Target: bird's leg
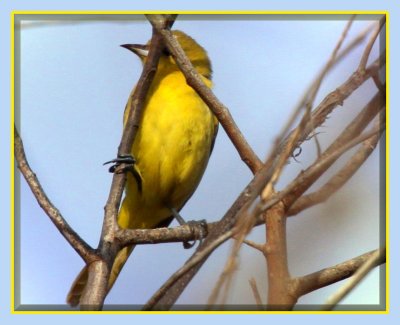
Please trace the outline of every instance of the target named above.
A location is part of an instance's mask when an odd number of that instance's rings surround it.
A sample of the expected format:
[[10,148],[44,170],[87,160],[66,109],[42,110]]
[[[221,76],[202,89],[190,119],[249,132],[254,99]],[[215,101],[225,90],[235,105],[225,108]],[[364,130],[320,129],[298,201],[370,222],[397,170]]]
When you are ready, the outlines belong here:
[[[104,165],[112,163],[113,165],[109,168],[109,172],[112,173],[118,173],[131,172],[137,183],[138,184],[139,192],[142,192],[142,179],[140,174],[136,168],[135,167],[136,159],[131,155],[118,155],[118,157],[112,160],[108,161],[103,164]],[[120,166],[123,165],[125,166]]]
[[[181,226],[183,225],[187,225],[192,226],[195,224],[199,224],[205,229],[207,229],[207,224],[205,220],[197,221],[192,221],[186,222],[183,218],[175,208],[170,208],[171,211],[173,216]],[[193,247],[196,243],[196,240],[192,241],[194,242],[189,242],[187,241],[183,242],[183,246],[185,249],[189,249]]]

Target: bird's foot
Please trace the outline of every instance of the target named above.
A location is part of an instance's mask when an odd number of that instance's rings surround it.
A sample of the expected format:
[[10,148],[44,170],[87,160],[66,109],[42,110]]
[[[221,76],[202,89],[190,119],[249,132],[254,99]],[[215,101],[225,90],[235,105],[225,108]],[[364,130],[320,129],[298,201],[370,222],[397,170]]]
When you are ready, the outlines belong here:
[[114,164],[109,168],[109,172],[118,174],[122,173],[131,172],[136,181],[138,186],[139,192],[142,192],[142,178],[139,171],[135,168],[136,159],[131,155],[118,155],[118,157],[117,158],[110,161],[105,162],[103,165],[110,164]]
[[[200,226],[202,230],[202,236],[200,237],[204,237],[207,233],[207,224],[206,220],[194,221],[190,221],[186,222],[176,209],[172,208],[171,209],[172,213],[174,217],[181,226],[183,225],[187,225],[192,228],[191,229],[194,234],[194,227]],[[190,242],[188,241],[183,242],[183,246],[185,249],[189,249],[193,247],[196,243],[197,241],[195,240]]]
[[[118,155],[118,157],[112,160],[106,162],[102,165],[110,164],[114,164],[110,167],[109,168],[109,172],[112,173],[119,173],[127,171],[131,168],[133,168],[133,166],[136,162],[136,159],[131,155]],[[121,165],[125,165],[122,169],[118,169]]]

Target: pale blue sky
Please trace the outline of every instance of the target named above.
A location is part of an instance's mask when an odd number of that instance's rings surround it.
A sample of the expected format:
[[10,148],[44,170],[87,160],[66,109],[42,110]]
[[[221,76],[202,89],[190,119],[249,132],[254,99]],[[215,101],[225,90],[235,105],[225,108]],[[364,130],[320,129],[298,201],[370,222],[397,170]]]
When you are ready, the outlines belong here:
[[[151,35],[149,24],[143,21],[131,22],[112,19],[103,21],[23,22],[21,29],[21,131],[28,159],[50,198],[74,229],[93,246],[97,245],[102,222],[103,210],[112,178],[102,163],[115,157],[120,138],[122,113],[128,96],[140,73],[140,62],[133,54],[118,46],[125,43],[145,43]],[[206,48],[213,63],[215,93],[228,108],[247,139],[261,158],[265,157],[274,139],[308,84],[327,60],[346,24],[345,20],[263,20],[249,19],[227,20],[222,17],[184,20],[181,16],[173,27],[185,31]],[[376,151],[345,188],[326,204],[289,220],[288,227],[290,269],[295,276],[309,273],[364,253],[378,247],[379,157]],[[43,213],[22,180],[21,185],[21,303],[26,304],[62,304],[71,283],[83,264],[77,254],[72,250]],[[196,193],[181,212],[186,219],[205,219],[212,221],[219,220],[252,176],[221,129],[206,173]],[[106,302],[142,304],[194,251],[184,250],[180,244],[137,247]],[[256,278],[263,296],[265,298],[265,262],[257,252],[244,247],[230,303],[250,303],[254,301],[247,281],[251,276]],[[204,303],[220,272],[230,246],[226,244],[210,259],[180,299],[180,303]],[[322,129],[321,141],[326,147],[331,133],[338,134],[338,124],[348,120],[375,94],[374,84],[367,82]],[[325,81],[316,102],[346,79],[357,65],[361,51],[361,46]],[[376,270],[345,302],[350,303],[376,303],[379,285],[378,274]],[[298,163],[292,162],[287,168],[278,189],[316,158],[313,144],[305,144]],[[300,303],[321,303],[339,286],[335,285],[304,297]],[[349,39],[367,26],[371,21],[357,21],[349,33]],[[262,226],[254,232],[253,240],[264,241]]]

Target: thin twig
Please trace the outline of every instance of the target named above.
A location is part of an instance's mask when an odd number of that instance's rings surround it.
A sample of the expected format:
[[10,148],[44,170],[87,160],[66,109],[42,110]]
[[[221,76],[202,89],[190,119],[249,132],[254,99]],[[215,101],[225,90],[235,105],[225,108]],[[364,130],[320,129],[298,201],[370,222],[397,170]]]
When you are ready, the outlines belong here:
[[249,281],[250,286],[252,290],[253,295],[255,299],[255,302],[259,310],[264,310],[262,301],[260,293],[257,286],[256,280],[252,277]]
[[328,72],[330,70],[337,58],[338,53],[347,35],[354,20],[356,15],[352,15],[350,19],[347,23],[328,61],[325,65],[320,74],[314,83],[309,94],[308,100],[306,101],[306,105],[312,107],[323,80]]
[[320,188],[314,192],[301,197],[292,205],[287,214],[289,216],[297,215],[302,211],[317,204],[324,202],[341,188],[356,172],[363,164],[374,150],[380,138],[380,134],[377,134],[363,142],[362,146],[335,175],[331,178]]
[[[350,277],[367,261],[380,250],[374,250],[338,264],[301,277],[293,278],[290,285],[291,294],[299,297],[314,291]],[[381,260],[381,264],[386,261]]]
[[310,94],[312,90],[324,74],[328,72],[345,57],[361,43],[369,34],[371,30],[374,26],[374,24],[371,24],[364,30],[359,34],[337,55],[335,60],[331,64],[327,72],[326,70],[326,66],[324,66],[306,90],[293,111],[292,115],[290,117],[275,140],[274,145],[270,152],[269,156],[273,156],[276,155],[277,151],[283,140],[285,136],[289,131],[300,112],[305,106]]
[[243,243],[263,253],[265,249],[265,244],[260,244],[250,240],[246,239],[245,240],[244,238]]
[[[233,274],[237,269],[237,256],[231,253],[226,262],[223,270],[220,274],[216,283],[209,296],[207,303],[207,309],[211,309],[216,303],[222,289],[224,289],[220,305],[224,305],[226,301],[228,289],[230,288],[230,283],[232,282]],[[231,250],[238,253],[238,249]],[[237,243],[237,241],[234,242]]]
[[386,21],[386,15],[384,15],[380,20],[374,32],[371,36],[369,41],[362,55],[359,65],[358,70],[360,71],[364,71],[366,67],[372,48],[383,26],[385,25]]
[[[319,77],[313,85],[310,92],[309,97],[305,104],[307,108],[311,110],[314,104],[315,99],[323,81],[326,75],[333,65],[336,60],[338,52],[342,45],[352,25],[356,15],[352,15],[350,19],[347,23],[344,30],[343,30],[342,34],[333,51],[330,58],[323,69]],[[315,132],[315,128],[314,126],[311,136],[314,140],[317,148],[317,156],[320,156],[322,151],[320,144],[318,140],[317,135]]]
[[346,284],[345,284],[335,293],[326,301],[321,310],[331,310],[346,296],[350,293],[352,289],[360,283],[372,269],[381,264],[386,260],[386,248],[382,248],[373,252],[366,262],[361,265],[354,274],[352,278],[350,278]]
[[[285,197],[283,201],[286,207],[290,208],[293,203],[332,165],[340,156],[343,153],[355,145],[368,139],[381,134],[384,131],[385,123],[378,117],[377,122],[372,131],[358,136],[357,135],[366,127],[372,116],[367,114],[363,115],[367,110],[365,110],[356,117],[360,117],[360,119],[355,118],[330,146],[328,148],[320,159],[310,167],[303,173],[285,189],[292,188],[293,192],[289,195]],[[381,108],[384,103],[380,96],[373,98],[366,108],[375,107]]]
[[[379,139],[379,135],[367,140],[364,144],[353,157],[354,158],[349,159],[345,166],[322,187],[313,193],[304,196],[298,199],[290,209],[287,215],[293,215],[308,207],[323,201],[326,199],[342,186],[356,171],[372,152]],[[344,143],[358,134],[365,128],[377,114],[385,108],[385,94],[378,92],[362,110],[344,129],[342,133],[332,144],[327,150],[328,152],[342,146]]]
[[[348,150],[364,141],[369,139],[375,136],[383,131],[381,127],[380,129],[375,129],[371,131],[361,135],[352,140],[347,143],[342,147],[330,152],[328,155],[324,156],[311,166],[304,172],[300,175],[292,182],[288,186],[283,192],[287,193],[283,199],[286,209],[290,208],[294,201],[302,194],[317,180],[319,176],[323,174],[327,169],[330,166],[344,153]],[[269,207],[275,199],[275,197],[271,202],[266,204],[265,209]]]

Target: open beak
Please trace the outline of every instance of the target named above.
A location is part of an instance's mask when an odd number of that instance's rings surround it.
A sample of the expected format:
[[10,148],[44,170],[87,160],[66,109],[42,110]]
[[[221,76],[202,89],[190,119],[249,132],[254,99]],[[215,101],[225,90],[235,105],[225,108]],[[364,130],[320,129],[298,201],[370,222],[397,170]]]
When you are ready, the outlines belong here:
[[142,59],[146,58],[148,55],[149,50],[147,45],[133,44],[124,44],[120,46],[131,51],[137,55]]

